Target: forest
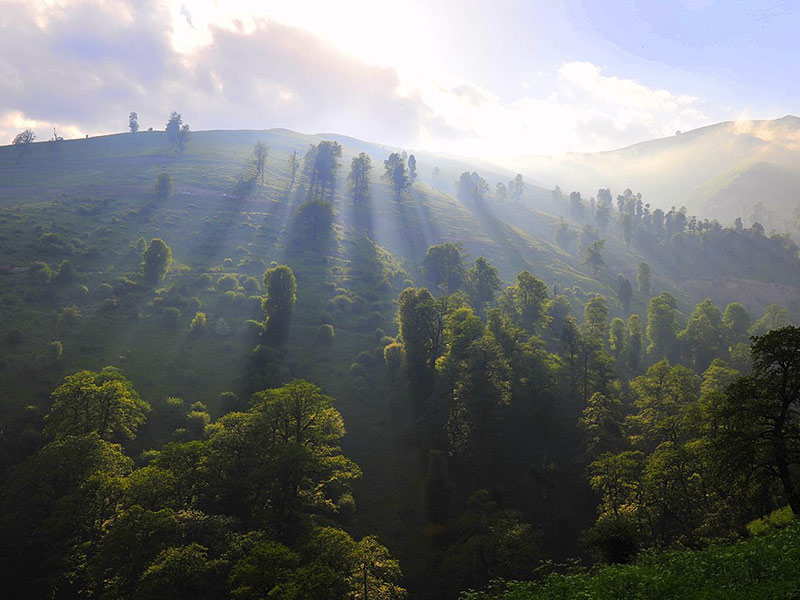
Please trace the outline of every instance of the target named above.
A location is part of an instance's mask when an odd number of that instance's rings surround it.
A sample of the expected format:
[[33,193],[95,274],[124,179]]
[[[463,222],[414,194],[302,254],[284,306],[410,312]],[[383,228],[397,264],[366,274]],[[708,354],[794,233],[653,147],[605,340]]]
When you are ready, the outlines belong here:
[[127,134],[36,142],[30,130],[0,149],[0,394],[0,570],[5,598],[328,599],[792,598],[800,594],[800,529],[792,516],[800,513],[800,250],[792,239],[742,215],[728,223],[653,203],[632,189],[564,192],[541,187],[513,171],[331,135],[311,136],[285,130],[193,132],[174,111],[161,131],[141,131],[132,112]]

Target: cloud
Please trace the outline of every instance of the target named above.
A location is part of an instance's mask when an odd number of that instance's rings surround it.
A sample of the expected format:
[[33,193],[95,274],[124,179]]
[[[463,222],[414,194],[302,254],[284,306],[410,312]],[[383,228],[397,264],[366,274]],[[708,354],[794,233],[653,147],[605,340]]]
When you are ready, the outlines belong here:
[[35,4],[11,3],[0,25],[0,140],[12,139],[20,118],[30,123],[59,123],[74,130],[94,133],[125,130],[129,111],[138,111],[141,125],[161,128],[171,110],[178,110],[194,129],[286,127],[309,132],[332,131],[401,145],[416,142],[418,131],[431,116],[418,94],[400,94],[400,78],[392,68],[372,66],[345,55],[304,30],[261,19],[246,30],[212,25],[209,30],[211,43],[197,46],[190,52],[179,51],[173,42],[170,8],[157,1],[123,3],[89,0],[42,13]]
[[178,0],[4,0],[0,17],[0,143],[9,143],[24,122],[35,128],[40,140],[50,136],[55,125],[65,136],[125,131],[129,111],[137,111],[141,127],[163,128],[169,113],[176,109],[194,129],[284,127],[306,132],[335,132],[385,144],[509,161],[517,155],[610,149],[706,124],[699,98],[648,87],[641,82],[608,74],[593,62],[570,62],[542,74],[519,98],[502,97],[471,80],[444,86],[435,79],[404,80],[393,66],[371,64],[310,31],[253,14],[241,19],[232,13],[224,18],[201,3],[182,3]]

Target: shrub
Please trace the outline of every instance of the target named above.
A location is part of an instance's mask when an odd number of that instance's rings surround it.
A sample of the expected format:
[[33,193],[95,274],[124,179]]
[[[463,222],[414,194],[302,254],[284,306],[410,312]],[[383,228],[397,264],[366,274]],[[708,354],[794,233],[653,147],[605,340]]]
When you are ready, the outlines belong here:
[[203,312],[197,312],[191,322],[189,328],[190,332],[196,334],[201,333],[205,329],[207,322],[207,315]]
[[227,274],[219,278],[217,282],[217,290],[224,292],[235,290],[239,284],[238,279],[235,275],[231,274]]

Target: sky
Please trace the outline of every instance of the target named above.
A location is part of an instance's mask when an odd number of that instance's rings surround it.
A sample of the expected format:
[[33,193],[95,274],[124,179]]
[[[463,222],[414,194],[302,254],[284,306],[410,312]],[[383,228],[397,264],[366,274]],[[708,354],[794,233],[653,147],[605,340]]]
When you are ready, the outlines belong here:
[[52,136],[54,127],[65,138],[126,131],[129,112],[137,111],[141,128],[163,129],[171,110],[179,111],[193,130],[287,128],[306,133],[335,132],[386,145],[501,161],[521,156],[607,150],[725,120],[777,118],[800,111],[800,55],[796,33],[800,30],[800,3],[795,1],[681,0],[335,0],[0,0],[0,143],[10,143],[17,132],[30,127],[41,141]]

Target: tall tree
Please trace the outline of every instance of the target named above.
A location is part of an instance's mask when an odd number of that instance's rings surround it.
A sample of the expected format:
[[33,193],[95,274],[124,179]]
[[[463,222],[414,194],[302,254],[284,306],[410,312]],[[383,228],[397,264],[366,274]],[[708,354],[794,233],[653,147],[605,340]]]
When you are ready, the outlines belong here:
[[466,274],[461,243],[446,242],[429,247],[422,262],[422,268],[431,283],[451,295],[463,287]]
[[161,200],[165,200],[171,196],[174,191],[174,187],[172,179],[169,173],[163,172],[159,174],[154,185],[154,190],[157,197]]
[[650,300],[647,312],[647,321],[646,332],[649,343],[647,352],[657,359],[669,358],[674,362],[676,358],[678,325],[677,320],[677,303],[674,297],[666,291]]
[[721,400],[711,405],[713,429],[710,434],[714,450],[720,455],[721,462],[734,472],[758,473],[767,478],[775,478],[780,484],[785,500],[795,515],[800,515],[800,491],[798,487],[796,470],[800,463],[800,359],[800,329],[788,326],[770,332],[754,340],[751,348],[753,363],[752,374],[738,379],[727,388]]
[[408,158],[407,163],[408,167],[408,171],[409,185],[413,185],[417,177],[417,172],[416,170],[417,164],[415,156],[412,153]]
[[645,300],[649,300],[651,292],[651,283],[650,278],[651,272],[648,263],[640,262],[638,268],[637,278],[639,295]]
[[472,306],[478,314],[483,314],[486,306],[493,302],[502,285],[497,269],[484,257],[479,257],[475,259],[473,266],[466,273],[466,284]]
[[176,152],[180,155],[182,155],[189,141],[191,133],[189,125],[184,123],[181,126],[177,134],[176,139]]
[[617,280],[617,290],[618,298],[623,309],[626,313],[630,311],[632,298],[633,298],[633,290],[630,281],[622,275],[618,275]]
[[587,246],[585,250],[583,264],[589,266],[594,276],[596,277],[599,271],[605,264],[602,255],[602,251],[605,245],[605,240],[596,240]]
[[258,141],[254,148],[254,160],[256,168],[256,178],[260,177],[261,183],[263,186],[266,161],[269,154],[269,147],[262,141]]
[[502,309],[516,325],[531,335],[535,333],[536,329],[542,322],[548,297],[547,286],[540,280],[526,270],[517,275],[516,283],[508,288],[500,299],[500,305]]
[[373,167],[372,166],[371,157],[363,152],[352,159],[350,172],[348,178],[352,186],[354,201],[356,205],[362,204],[369,198],[370,192],[370,181],[369,177]]
[[138,132],[139,128],[138,119],[138,114],[135,112],[131,112],[129,115],[129,127],[130,133],[134,133]]
[[279,265],[267,270],[264,275],[264,287],[266,294],[262,302],[262,308],[266,317],[266,325],[265,334],[268,341],[278,344],[286,343],[289,334],[293,309],[296,298],[297,285],[295,277],[291,268],[285,265]]
[[168,271],[172,261],[172,252],[170,247],[160,238],[153,238],[143,254],[143,260],[141,267],[144,278],[147,282],[153,284],[157,283],[163,279]]
[[311,146],[304,157],[304,168],[309,177],[309,198],[324,200],[332,195],[334,188],[342,154],[342,147],[337,141],[323,141],[315,146]]
[[290,173],[290,182],[287,190],[291,190],[294,184],[296,179],[296,175],[299,167],[299,160],[297,150],[293,150],[289,156],[287,162]]
[[418,414],[422,411],[425,402],[433,390],[436,360],[441,355],[444,341],[444,325],[446,312],[426,288],[407,288],[398,296],[398,311],[399,333],[405,350],[407,371],[414,404]]
[[182,122],[182,118],[180,113],[173,111],[170,116],[166,125],[165,130],[169,144],[174,147],[177,144],[178,138],[181,128]]
[[396,194],[396,198],[399,203],[401,194],[409,187],[409,178],[404,159],[397,153],[392,153],[384,162],[384,173],[383,178],[387,180]]

